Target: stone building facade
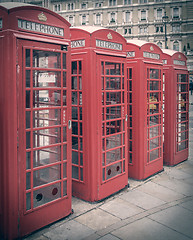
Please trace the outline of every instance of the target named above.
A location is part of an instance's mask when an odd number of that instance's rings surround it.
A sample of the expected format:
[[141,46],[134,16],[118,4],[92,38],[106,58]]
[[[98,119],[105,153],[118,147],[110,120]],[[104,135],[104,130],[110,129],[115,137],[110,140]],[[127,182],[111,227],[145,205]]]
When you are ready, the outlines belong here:
[[[74,0],[19,0],[27,3],[36,4],[50,9],[58,13],[71,23],[72,26],[87,25],[92,25],[106,27],[114,30],[120,33],[127,39],[140,39],[155,43],[162,48],[168,48],[183,52],[188,56],[188,69],[193,72],[193,0]],[[0,0],[1,2],[5,0]]]

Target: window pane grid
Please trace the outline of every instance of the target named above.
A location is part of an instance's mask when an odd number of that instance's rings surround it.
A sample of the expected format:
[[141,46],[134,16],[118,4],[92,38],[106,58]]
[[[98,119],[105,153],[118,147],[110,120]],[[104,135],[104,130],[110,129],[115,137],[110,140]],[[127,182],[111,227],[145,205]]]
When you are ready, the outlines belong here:
[[[65,129],[65,125],[61,125],[63,113],[61,105],[63,94],[61,90],[63,83],[61,80],[63,75],[62,66],[63,56],[67,55],[64,52],[62,57],[61,51],[50,52],[52,51],[36,50],[32,49],[25,49],[24,54],[25,64],[24,79],[26,79],[26,86],[24,94],[26,101],[26,113],[25,117],[26,139],[26,198],[25,203],[26,211],[33,211],[34,208],[48,204],[57,199],[61,198],[67,194],[67,191],[64,195],[64,183],[62,179],[63,171],[62,163],[63,155],[62,141],[63,137],[63,126]],[[54,101],[59,100],[60,104],[56,105],[51,99],[52,95],[54,97]],[[34,95],[36,90],[39,94],[42,89],[41,95]],[[58,91],[58,96],[53,95],[55,91]],[[37,100],[42,104],[37,103]]]
[[124,93],[124,66],[120,63],[105,62],[101,61],[101,75],[102,97],[102,137],[102,172],[103,176],[102,180],[107,181],[121,174],[125,171],[125,167],[123,161],[125,157],[125,148],[124,146],[126,140],[122,138],[125,137],[123,125]]
[[72,177],[73,181],[76,181],[83,182],[83,170],[84,172],[83,165],[83,133],[82,112],[82,61],[78,60],[76,61],[72,61],[71,90],[72,88]]

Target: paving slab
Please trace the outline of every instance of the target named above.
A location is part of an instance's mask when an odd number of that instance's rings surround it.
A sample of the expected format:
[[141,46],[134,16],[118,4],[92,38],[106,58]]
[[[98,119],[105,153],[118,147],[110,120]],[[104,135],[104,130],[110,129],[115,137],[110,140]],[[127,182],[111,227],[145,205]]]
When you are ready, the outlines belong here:
[[167,180],[168,179],[156,178],[158,179],[153,179],[152,181],[158,184],[174,191],[178,193],[182,194],[186,196],[192,196],[193,194],[193,189],[192,184],[189,184],[185,182],[182,180],[173,179],[171,178]]
[[189,240],[192,238],[187,237],[182,234],[175,231],[163,225],[152,220],[147,218],[144,218],[134,222],[112,232],[112,234],[116,236],[120,239],[127,240],[129,239],[134,240],[175,240]]
[[174,230],[191,238],[193,238],[193,215],[192,211],[190,211],[182,207],[178,206],[174,206],[172,207],[159,212],[153,214],[149,216],[149,218]]
[[137,188],[139,190],[150,195],[162,200],[166,202],[171,202],[180,199],[184,198],[184,195],[176,192],[164,186],[162,186],[154,182],[151,181]]
[[138,190],[135,189],[130,191],[124,193],[124,194],[120,196],[120,198],[129,202],[143,209],[148,210],[155,207],[165,204],[166,202],[150,195]]
[[101,209],[93,209],[93,210],[82,215],[74,219],[76,220],[76,221],[81,223],[96,231],[107,227],[115,223],[116,222],[120,221],[120,219],[114,216],[109,213],[106,212]]
[[[183,207],[189,210],[193,211],[193,200],[189,200],[191,201],[187,201],[183,203],[179,204],[179,206]],[[193,214],[193,213],[192,212],[192,214]]]
[[121,219],[125,219],[129,217],[133,216],[140,213],[144,211],[143,209],[138,207],[133,204],[132,204],[127,201],[120,198],[116,198],[112,200],[105,203],[104,205],[100,206],[100,209],[104,210],[117,217]]
[[90,235],[94,233],[93,229],[90,228],[76,221],[72,220],[68,222],[55,228],[44,234],[47,238],[55,240],[78,240],[76,239],[80,240],[85,238]]
[[177,169],[173,167],[171,168],[166,168],[165,170],[169,176],[173,177],[173,178],[181,180],[189,178],[191,178],[193,175],[185,172],[180,169]]
[[116,238],[118,237],[111,235],[113,234],[108,234],[98,239],[99,240],[120,240],[120,238]]

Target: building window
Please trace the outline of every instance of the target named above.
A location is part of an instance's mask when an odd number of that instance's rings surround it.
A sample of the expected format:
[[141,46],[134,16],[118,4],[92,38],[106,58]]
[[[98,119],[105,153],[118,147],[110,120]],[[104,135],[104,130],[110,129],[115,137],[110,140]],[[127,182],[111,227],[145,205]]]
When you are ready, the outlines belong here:
[[110,23],[113,24],[116,22],[115,15],[115,13],[110,13]]
[[116,6],[116,0],[109,0],[109,6]]
[[101,14],[96,14],[96,19],[95,24],[100,25],[101,23]]
[[156,26],[155,28],[155,32],[158,33],[163,33],[163,26]]
[[82,15],[82,25],[86,25],[86,15]]
[[179,51],[179,42],[178,41],[174,41],[173,46],[173,50],[178,51]]
[[147,3],[149,1],[147,0],[139,0],[139,3],[142,4]]
[[139,34],[147,34],[147,27],[145,26],[140,26],[139,29]]
[[131,33],[131,28],[124,28],[124,35],[130,35]]
[[74,3],[68,3],[67,8],[69,10],[74,10]]
[[124,0],[124,5],[131,5],[132,4],[132,0]]
[[179,8],[175,7],[174,9],[173,7],[173,18],[179,18],[180,14],[179,13]]
[[163,0],[155,0],[155,2],[163,2]]
[[87,3],[82,3],[81,5],[81,9],[86,9],[87,7]]
[[147,18],[146,12],[147,11],[143,10],[141,12],[141,21],[145,21]]
[[125,12],[125,22],[127,23],[131,22],[131,12]]
[[70,24],[71,24],[72,27],[74,24],[74,20],[73,16],[69,16],[69,20],[68,18]]
[[180,32],[180,25],[178,24],[174,25],[172,25],[172,32],[176,32],[174,33],[179,32]]
[[95,8],[99,8],[103,7],[103,2],[96,2],[95,4]]
[[63,10],[61,8],[61,4],[56,4],[54,5],[53,6],[53,11],[57,12]]
[[159,41],[157,44],[158,47],[162,48],[162,42]]
[[157,9],[156,19],[158,20],[162,20],[162,9]]

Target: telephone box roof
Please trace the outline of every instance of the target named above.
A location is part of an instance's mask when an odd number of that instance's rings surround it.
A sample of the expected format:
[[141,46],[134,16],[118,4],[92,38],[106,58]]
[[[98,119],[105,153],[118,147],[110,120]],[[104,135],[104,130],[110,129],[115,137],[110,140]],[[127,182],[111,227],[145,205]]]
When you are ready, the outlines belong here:
[[94,26],[77,26],[75,27],[71,27],[71,29],[78,29],[83,30],[92,34],[93,32],[104,29],[108,29],[106,28]]
[[175,53],[179,53],[177,51],[169,49],[162,49],[162,50],[164,54],[169,54],[167,55],[173,56]]

